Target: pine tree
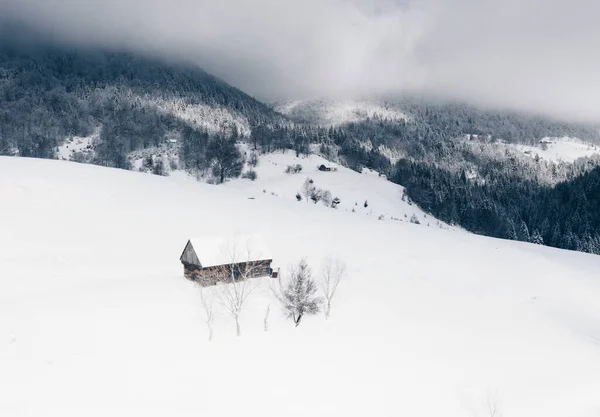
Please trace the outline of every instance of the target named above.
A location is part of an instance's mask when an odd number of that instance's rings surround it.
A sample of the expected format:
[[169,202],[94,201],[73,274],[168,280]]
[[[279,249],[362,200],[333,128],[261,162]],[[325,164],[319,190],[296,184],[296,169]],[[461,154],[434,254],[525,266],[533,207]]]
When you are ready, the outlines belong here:
[[531,241],[529,230],[525,222],[522,220],[519,227],[518,236],[519,240],[527,242]]
[[514,224],[512,220],[509,220],[507,230],[507,236],[506,234],[507,239],[512,240],[518,240],[518,238]]
[[540,233],[537,229],[534,229],[533,233],[531,237],[531,243],[542,245],[544,244],[544,242],[543,238]]

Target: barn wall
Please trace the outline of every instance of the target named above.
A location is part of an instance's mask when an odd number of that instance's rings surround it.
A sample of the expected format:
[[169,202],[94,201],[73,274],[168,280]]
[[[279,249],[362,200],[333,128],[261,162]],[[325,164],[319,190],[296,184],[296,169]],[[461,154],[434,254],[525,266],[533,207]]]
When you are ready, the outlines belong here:
[[218,281],[215,271],[211,271],[209,268],[203,269],[198,267],[194,265],[184,264],[184,276],[189,280],[198,282],[201,286],[207,286],[216,284]]
[[[225,281],[230,279],[230,271],[228,268],[220,267],[213,267],[201,268],[192,264],[184,263],[184,275],[187,279],[198,282],[200,285],[205,286],[214,285],[221,281]],[[248,278],[255,278],[268,276],[271,263],[271,260],[265,260],[263,261],[253,262],[251,266],[252,271],[247,274]],[[248,268],[248,263],[239,263],[239,268],[242,270]]]

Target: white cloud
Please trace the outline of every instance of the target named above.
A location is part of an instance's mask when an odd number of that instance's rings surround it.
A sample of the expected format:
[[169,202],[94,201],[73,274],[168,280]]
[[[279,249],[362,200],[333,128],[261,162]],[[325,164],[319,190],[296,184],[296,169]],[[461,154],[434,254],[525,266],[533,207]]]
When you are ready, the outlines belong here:
[[572,117],[600,120],[600,107],[596,104],[600,93],[600,59],[596,51],[600,43],[600,28],[594,20],[600,15],[600,4],[594,0],[555,1],[539,0],[160,0],[0,0],[0,13],[9,13],[28,20],[60,37],[66,37],[75,41],[119,45],[186,57],[237,86],[259,97],[353,96],[413,90],[425,90],[491,105],[538,111]]

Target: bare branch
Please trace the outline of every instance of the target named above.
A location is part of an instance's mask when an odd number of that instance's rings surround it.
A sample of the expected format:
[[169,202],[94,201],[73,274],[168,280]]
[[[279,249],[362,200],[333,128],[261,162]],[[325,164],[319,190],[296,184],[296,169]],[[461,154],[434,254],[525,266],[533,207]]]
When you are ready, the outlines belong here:
[[326,301],[325,318],[328,319],[331,311],[331,302],[337,292],[338,287],[341,281],[346,275],[346,266],[342,261],[329,257],[324,260],[322,264],[319,284]]
[[217,269],[220,282],[218,286],[217,297],[219,302],[234,319],[236,324],[236,332],[239,337],[241,334],[240,317],[248,299],[256,287],[256,286],[250,278],[254,276],[257,269],[263,267],[261,263],[252,260],[252,253],[251,242],[247,242],[241,243],[236,240],[229,247],[223,248],[229,263],[218,267]]
[[270,310],[270,304],[269,304],[266,310],[264,320],[264,331],[267,332],[268,330],[269,325],[268,321]]
[[199,286],[200,292],[201,305],[205,313],[205,321],[209,331],[208,341],[211,341],[213,335],[212,324],[214,321],[214,294],[212,294],[212,291],[201,286]]
[[487,401],[486,404],[486,408],[487,416],[490,417],[502,417],[503,413],[499,403],[499,400],[496,395],[494,395],[490,393],[488,393]]

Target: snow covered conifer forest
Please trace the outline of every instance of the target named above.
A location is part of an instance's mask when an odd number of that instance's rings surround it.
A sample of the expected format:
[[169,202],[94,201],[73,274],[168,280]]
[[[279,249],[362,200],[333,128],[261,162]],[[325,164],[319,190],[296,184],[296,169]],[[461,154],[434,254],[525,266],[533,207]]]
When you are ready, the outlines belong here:
[[[407,188],[405,196],[440,220],[480,234],[593,253],[600,253],[600,214],[597,185],[600,135],[593,126],[522,114],[481,110],[464,104],[438,103],[413,97],[379,99],[376,105],[363,102],[344,102],[341,113],[336,102],[304,102],[268,106],[200,70],[181,64],[169,64],[129,53],[67,49],[54,45],[11,42],[10,38],[0,43],[1,95],[0,154],[62,159],[164,175],[180,169],[205,180],[220,183],[243,174],[243,158],[291,149],[297,156],[315,153],[359,172],[366,167]],[[317,114],[336,114],[335,119],[318,119]],[[256,178],[251,169],[244,176]],[[237,143],[246,147],[226,146]]]

